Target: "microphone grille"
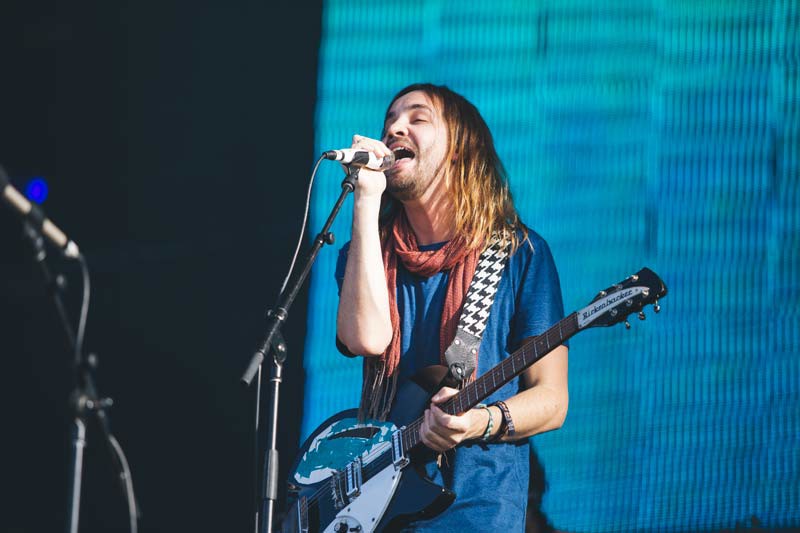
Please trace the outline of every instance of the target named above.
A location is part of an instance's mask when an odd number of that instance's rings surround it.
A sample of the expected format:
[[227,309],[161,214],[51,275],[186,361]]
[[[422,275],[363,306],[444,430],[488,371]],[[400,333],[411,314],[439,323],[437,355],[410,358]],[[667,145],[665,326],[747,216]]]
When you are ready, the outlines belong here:
[[393,166],[396,160],[394,153],[392,153],[384,157],[381,166],[381,170],[385,170]]

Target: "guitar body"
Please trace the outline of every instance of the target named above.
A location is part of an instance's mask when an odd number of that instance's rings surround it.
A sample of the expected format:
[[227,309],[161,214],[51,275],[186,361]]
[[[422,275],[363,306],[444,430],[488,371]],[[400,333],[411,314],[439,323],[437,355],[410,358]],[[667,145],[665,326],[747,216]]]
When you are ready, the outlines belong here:
[[[372,531],[397,531],[412,521],[435,516],[448,507],[455,498],[455,494],[432,482],[426,476],[423,465],[415,461],[419,454],[413,454],[411,464],[398,469],[392,463],[374,459],[391,447],[391,433],[420,416],[427,407],[431,397],[442,384],[447,371],[445,367],[436,366],[425,369],[397,390],[395,405],[387,422],[368,420],[362,424],[358,423],[356,409],[345,410],[326,420],[304,443],[292,469],[291,484],[298,493],[296,503],[291,507],[284,524],[284,531],[332,532],[349,530]],[[358,497],[348,498],[348,480],[335,477],[360,457],[362,458],[365,473],[370,471],[370,477],[361,485]]]

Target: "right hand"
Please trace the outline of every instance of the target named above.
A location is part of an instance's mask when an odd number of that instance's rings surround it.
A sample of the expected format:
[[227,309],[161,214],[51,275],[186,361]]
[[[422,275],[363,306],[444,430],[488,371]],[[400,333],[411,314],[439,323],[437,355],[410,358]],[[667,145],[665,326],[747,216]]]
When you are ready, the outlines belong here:
[[[355,192],[361,197],[375,197],[380,198],[386,187],[386,179],[383,171],[373,171],[366,168],[360,168],[358,176],[358,184]],[[393,153],[382,141],[354,134],[351,147],[352,149],[363,150],[371,152],[377,157],[384,157]]]

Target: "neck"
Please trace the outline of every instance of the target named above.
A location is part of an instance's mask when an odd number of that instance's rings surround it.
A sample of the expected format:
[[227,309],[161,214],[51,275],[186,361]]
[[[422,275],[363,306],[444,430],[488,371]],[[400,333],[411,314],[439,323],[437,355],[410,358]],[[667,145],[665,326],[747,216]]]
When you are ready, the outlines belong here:
[[419,245],[427,245],[447,241],[453,237],[455,230],[453,225],[452,202],[444,189],[444,180],[442,180],[431,188],[420,198],[403,202],[403,206],[409,222]]

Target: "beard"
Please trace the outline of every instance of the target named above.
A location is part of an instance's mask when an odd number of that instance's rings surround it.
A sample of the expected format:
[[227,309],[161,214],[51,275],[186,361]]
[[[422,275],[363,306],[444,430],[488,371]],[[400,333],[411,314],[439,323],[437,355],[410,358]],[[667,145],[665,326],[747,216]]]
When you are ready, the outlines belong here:
[[404,202],[418,199],[426,192],[430,185],[443,169],[443,162],[434,168],[427,168],[427,165],[418,165],[418,159],[415,159],[415,165],[411,168],[401,171],[397,171],[390,169],[384,172],[386,179],[386,191],[399,201]]
[[417,173],[409,174],[401,174],[390,170],[385,172],[387,182],[386,191],[399,201],[409,201],[420,197],[424,191],[425,187],[422,180],[418,179]]

